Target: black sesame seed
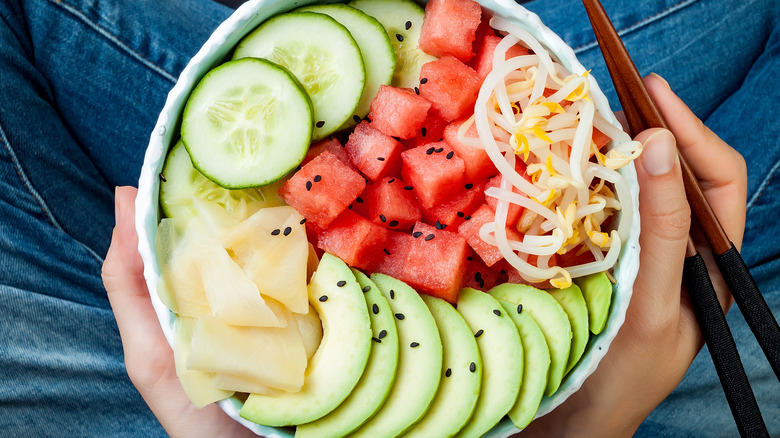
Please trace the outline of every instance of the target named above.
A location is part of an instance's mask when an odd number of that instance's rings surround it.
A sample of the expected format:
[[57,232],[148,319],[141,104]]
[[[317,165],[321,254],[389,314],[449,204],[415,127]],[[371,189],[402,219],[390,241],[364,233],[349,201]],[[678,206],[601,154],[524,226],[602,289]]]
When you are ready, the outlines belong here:
[[357,197],[356,200],[356,202],[361,203],[365,202],[364,201],[361,197]]
[[484,289],[484,283],[485,285],[484,279],[480,278],[478,281],[479,287]]
[[473,362],[471,362],[469,366],[469,369],[472,373],[476,371],[476,364]]
[[494,309],[493,312],[495,315],[500,317],[501,315],[501,311],[497,309]]
[[482,279],[482,275],[479,271],[474,274],[475,281],[480,281]]
[[426,150],[426,154],[429,155],[433,154],[435,150],[435,148],[434,147],[430,147],[430,148]]
[[275,236],[280,234],[281,232],[281,230],[279,229],[275,229],[271,232],[272,233],[270,234]]
[[427,83],[428,79],[426,78],[421,78],[420,80],[420,84],[423,84]]
[[356,115],[353,115],[353,119],[355,122],[356,123],[360,123],[361,121],[361,120],[360,116]]
[[288,227],[285,228],[283,232],[284,236],[288,236],[292,231],[292,228],[288,226]]
[[469,183],[465,185],[465,189],[469,189],[473,188],[473,184],[471,183]]
[[446,224],[442,224],[441,222],[437,220],[435,224],[435,228],[439,230],[441,230],[447,227],[447,225]]
[[323,295],[319,297],[319,301],[322,302],[324,302],[328,300],[328,297],[325,295]]
[[388,184],[393,183],[395,180],[395,178],[391,178],[388,180]]
[[412,27],[412,25],[411,21],[407,21],[405,24],[405,29],[408,30]]
[[314,182],[320,182],[322,179],[321,175],[315,175],[313,179]]
[[501,277],[502,276],[507,275],[507,273],[506,269],[501,269],[499,273]]
[[396,37],[399,42],[403,42],[404,41],[404,37],[400,34],[396,34]]
[[340,287],[342,287],[346,285],[346,281],[342,280],[338,282],[337,281],[337,286]]
[[394,289],[393,291],[392,288],[389,292],[390,298],[393,299],[394,299],[395,295]]
[[382,214],[380,214],[379,217],[382,223],[383,221],[383,223],[387,222],[386,217]]
[[446,372],[445,370],[445,375],[446,377],[450,377],[452,373],[452,372],[451,368],[447,368]]
[[521,314],[523,310],[523,306],[522,304],[518,304],[517,309],[517,313],[520,314]]
[[311,181],[307,181],[305,185],[306,186],[306,190],[309,191],[310,191],[312,187],[312,183]]
[[454,153],[455,152],[451,151],[446,155],[446,159],[450,159],[453,158],[454,154]]
[[371,286],[368,286],[368,285],[364,287],[363,286],[362,291],[364,293],[369,292],[371,290]]
[[372,341],[377,342],[375,343],[380,343],[382,342],[381,339],[374,337],[372,337]]
[[418,238],[424,233],[417,231],[417,232],[412,233],[413,237]]
[[350,203],[348,206],[348,209],[352,209],[353,207],[352,203],[351,205]]
[[383,251],[386,255],[391,255],[390,251],[386,248],[384,248]]
[[319,128],[323,127],[325,123],[324,121],[319,121],[316,123],[316,127]]
[[164,182],[168,182],[167,181],[165,177],[162,172],[160,174],[159,172],[159,176],[158,174],[160,180]]
[[404,190],[413,190],[413,187],[411,186],[406,185],[408,186],[404,186]]
[[442,147],[440,148],[435,149],[436,154],[437,153],[440,153],[444,151],[444,148]]
[[415,348],[419,346],[420,344],[417,342],[412,342],[410,345],[411,348]]
[[459,218],[463,218],[465,214],[463,212],[459,211],[458,210],[457,215]]
[[472,261],[473,259],[473,257],[472,256],[468,256],[465,258],[469,261]]
[[421,127],[421,133],[422,137],[426,137],[427,133],[427,131],[426,127]]
[[378,314],[379,312],[379,308],[377,304],[373,304],[372,309],[372,310],[374,314]]
[[464,215],[464,220],[468,221],[469,219],[470,221],[471,217],[470,215],[466,215],[465,217]]
[[[394,316],[399,320],[403,320],[405,318],[404,314],[400,313],[396,313]],[[392,296],[391,297],[392,299]]]
[[426,241],[430,241],[431,240],[435,237],[434,234],[428,234],[425,238],[424,240]]
[[382,339],[387,336],[387,331],[383,329],[383,331],[382,329],[378,335],[379,340],[380,339]]
[[484,330],[483,329],[479,329],[475,334],[474,336],[475,338],[479,338],[484,332]]
[[303,218],[300,222],[301,225],[305,224],[305,223],[307,219],[305,218]]
[[420,93],[420,91],[418,87],[414,87],[414,90],[417,95],[421,94]]
[[397,220],[393,220],[388,223],[388,225],[391,227],[395,227],[399,225],[399,222]]

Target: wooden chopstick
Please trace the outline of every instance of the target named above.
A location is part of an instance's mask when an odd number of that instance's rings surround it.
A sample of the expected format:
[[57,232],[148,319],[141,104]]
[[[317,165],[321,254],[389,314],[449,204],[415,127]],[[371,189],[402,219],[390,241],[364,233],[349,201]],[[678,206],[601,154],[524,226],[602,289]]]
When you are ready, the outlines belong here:
[[[769,436],[719,301],[703,258],[689,236],[683,274],[686,287],[737,426],[742,436]],[[689,204],[713,251],[718,266],[753,332],[756,336],[776,374],[780,379],[780,328],[738,252],[727,236],[708,203],[698,182],[684,158],[680,155],[683,180]],[[588,15],[626,116],[632,137],[646,129],[655,127],[668,129],[666,122],[650,96],[639,73],[599,0],[582,0]]]

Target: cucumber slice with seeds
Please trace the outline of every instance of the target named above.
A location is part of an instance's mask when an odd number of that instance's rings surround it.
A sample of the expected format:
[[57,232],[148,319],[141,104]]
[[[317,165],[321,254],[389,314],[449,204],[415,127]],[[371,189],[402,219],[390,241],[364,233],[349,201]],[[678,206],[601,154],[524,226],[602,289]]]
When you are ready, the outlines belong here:
[[438,59],[422,51],[418,46],[419,37],[424,17],[424,9],[412,0],[353,0],[347,4],[377,19],[385,28],[395,50],[397,61],[396,68],[392,83],[393,86],[411,88],[418,86],[420,78],[420,70],[423,64]]
[[370,110],[370,105],[381,85],[390,85],[393,77],[396,65],[396,58],[393,46],[390,39],[383,26],[374,18],[357,9],[341,4],[330,4],[303,7],[296,10],[325,14],[333,18],[347,28],[359,46],[366,70],[366,82],[361,99],[351,118],[340,129],[346,129],[354,126],[363,118],[367,116]]
[[303,160],[310,144],[313,123],[311,101],[295,78],[287,71],[265,60],[249,58],[222,64],[207,73],[191,94],[183,112],[181,132],[182,140],[195,166],[203,175],[224,188],[241,189],[269,184],[283,177]]
[[279,15],[266,21],[241,41],[234,52],[234,59],[249,57],[264,58],[289,70],[301,83],[311,99],[314,111],[315,128],[313,134],[314,141],[324,138],[339,129],[347,120],[351,119],[363,92],[366,77],[364,63],[357,43],[346,28],[327,15],[308,12],[293,12]]

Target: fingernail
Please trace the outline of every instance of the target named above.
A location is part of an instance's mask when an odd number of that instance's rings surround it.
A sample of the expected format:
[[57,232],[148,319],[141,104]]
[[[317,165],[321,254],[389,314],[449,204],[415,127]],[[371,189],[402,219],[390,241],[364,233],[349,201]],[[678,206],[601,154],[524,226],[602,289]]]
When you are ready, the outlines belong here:
[[121,207],[118,194],[118,187],[115,187],[115,193],[114,197],[115,201],[115,225],[118,225],[121,217]]
[[667,88],[671,89],[671,88],[668,82],[663,77],[656,73],[653,72],[649,74],[662,82]]
[[647,173],[654,176],[664,175],[673,169],[677,154],[676,145],[676,140],[670,131],[662,129],[652,134],[644,143],[644,149],[641,156],[642,165]]

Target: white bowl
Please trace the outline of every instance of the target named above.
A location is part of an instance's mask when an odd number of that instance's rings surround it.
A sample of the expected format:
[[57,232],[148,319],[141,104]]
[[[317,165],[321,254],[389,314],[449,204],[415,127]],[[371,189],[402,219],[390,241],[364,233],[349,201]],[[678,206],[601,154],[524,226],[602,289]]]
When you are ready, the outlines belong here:
[[[139,190],[136,202],[136,226],[139,239],[139,251],[144,263],[144,274],[154,307],[168,342],[172,344],[175,316],[159,299],[156,290],[160,268],[153,249],[160,212],[158,201],[159,177],[168,148],[177,140],[181,114],[189,94],[206,72],[222,62],[236,44],[260,23],[271,16],[306,4],[317,3],[317,0],[250,0],[239,8],[217,28],[189,63],[170,92],[150,139],[139,181]],[[638,187],[635,170],[632,164],[621,170],[633,195],[634,222],[631,226],[629,238],[624,244],[614,274],[618,284],[613,289],[611,311],[604,330],[598,336],[592,337],[581,360],[566,377],[557,392],[550,397],[544,397],[537,413],[537,418],[550,412],[581,387],[586,378],[594,372],[623,323],[639,265],[639,242]],[[477,0],[481,5],[496,14],[512,20],[528,31],[544,45],[557,60],[571,72],[581,74],[586,70],[576,58],[574,52],[535,15],[511,0]],[[270,437],[293,437],[291,430],[257,425],[239,417],[241,402],[234,397],[219,402],[220,407],[231,417],[259,435]],[[618,126],[606,99],[591,75],[591,95],[600,114]],[[519,431],[506,418],[484,436],[491,437],[507,437]]]

